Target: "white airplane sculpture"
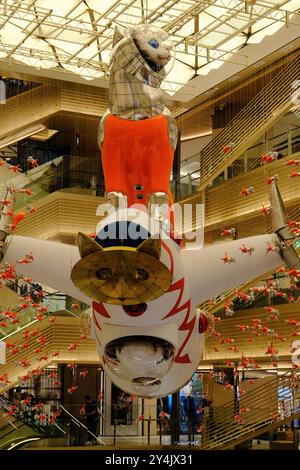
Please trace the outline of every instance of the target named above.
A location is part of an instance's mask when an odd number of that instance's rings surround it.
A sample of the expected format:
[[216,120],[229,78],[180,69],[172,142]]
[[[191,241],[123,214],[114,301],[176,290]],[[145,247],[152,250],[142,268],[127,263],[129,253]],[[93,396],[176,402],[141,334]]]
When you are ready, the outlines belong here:
[[[225,242],[200,249],[180,248],[172,238],[155,238],[160,228],[152,224],[151,232],[148,215],[144,212],[130,208],[125,216],[119,211],[103,219],[97,226],[97,238],[94,240],[83,234],[79,234],[79,247],[56,242],[25,237],[10,234],[5,216],[0,224],[2,263],[13,263],[30,251],[35,256],[31,264],[15,264],[18,275],[30,277],[46,285],[92,305],[91,334],[95,339],[100,361],[111,380],[127,393],[152,397],[164,396],[182,387],[190,378],[201,361],[204,338],[200,320],[200,311],[195,307],[200,303],[272,270],[285,263],[292,268],[300,269],[299,256],[294,246],[295,238],[288,228],[286,215],[276,182],[271,185],[271,197],[273,233]],[[117,227],[116,239],[111,240],[103,235],[107,227]],[[254,247],[250,257],[241,251],[241,245]],[[125,235],[120,248],[120,226],[125,223]],[[129,236],[130,229],[138,228],[140,238]],[[230,263],[224,253],[235,261]]]

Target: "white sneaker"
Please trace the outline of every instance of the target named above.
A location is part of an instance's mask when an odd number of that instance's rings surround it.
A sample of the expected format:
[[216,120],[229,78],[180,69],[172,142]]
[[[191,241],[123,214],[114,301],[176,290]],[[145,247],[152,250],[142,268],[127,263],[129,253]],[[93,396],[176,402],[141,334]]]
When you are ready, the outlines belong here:
[[87,446],[92,445],[92,442],[90,441],[88,441],[83,445]]

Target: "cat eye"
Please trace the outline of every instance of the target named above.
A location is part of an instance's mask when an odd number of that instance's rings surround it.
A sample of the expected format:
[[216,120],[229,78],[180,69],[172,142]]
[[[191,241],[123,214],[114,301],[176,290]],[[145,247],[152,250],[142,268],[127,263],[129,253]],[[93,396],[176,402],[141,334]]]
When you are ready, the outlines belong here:
[[112,276],[112,271],[108,268],[102,268],[96,272],[96,277],[101,280],[107,280],[111,278]]
[[149,277],[149,273],[143,269],[139,268],[136,271],[136,279],[140,281],[146,281]]
[[153,38],[147,43],[153,48],[156,49],[159,47],[159,44],[157,40]]

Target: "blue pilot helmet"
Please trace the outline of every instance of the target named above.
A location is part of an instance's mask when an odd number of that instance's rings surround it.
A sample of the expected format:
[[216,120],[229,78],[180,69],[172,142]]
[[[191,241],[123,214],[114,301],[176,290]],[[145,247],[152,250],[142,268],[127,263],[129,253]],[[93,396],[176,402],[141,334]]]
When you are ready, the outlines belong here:
[[129,221],[118,221],[107,225],[102,228],[97,234],[95,240],[97,242],[104,248],[114,247],[121,246],[125,246],[129,247],[136,248],[145,240],[149,238],[151,234],[143,227],[139,224]]

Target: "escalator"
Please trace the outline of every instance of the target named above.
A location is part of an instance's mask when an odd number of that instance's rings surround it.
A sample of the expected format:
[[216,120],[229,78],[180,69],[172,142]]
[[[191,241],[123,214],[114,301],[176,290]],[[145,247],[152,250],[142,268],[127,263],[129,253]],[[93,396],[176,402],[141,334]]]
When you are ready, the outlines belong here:
[[[0,394],[0,450],[15,450],[27,447],[37,448],[44,447],[66,447],[79,445],[83,434],[88,434],[100,444],[105,445],[103,441],[91,432],[84,424],[62,405],[48,416],[44,419],[44,412],[42,407],[36,412],[33,406],[17,405],[14,416],[4,416],[13,409],[14,404],[4,396]],[[55,415],[55,420],[52,419]]]
[[37,441],[53,439],[52,445],[69,445],[69,434],[68,430],[70,426],[70,417],[66,416],[58,416],[56,420],[50,419],[56,414],[54,413],[48,418],[43,419],[43,411],[37,411],[32,407],[21,405],[16,406],[14,403],[4,396],[0,394],[0,423],[2,423],[0,430],[0,450],[11,450],[34,444],[37,445]]

